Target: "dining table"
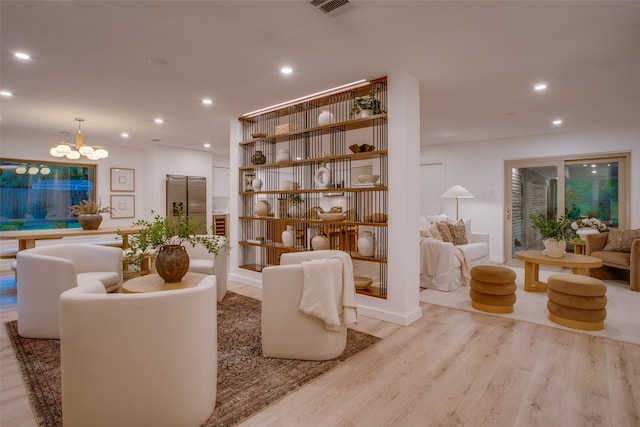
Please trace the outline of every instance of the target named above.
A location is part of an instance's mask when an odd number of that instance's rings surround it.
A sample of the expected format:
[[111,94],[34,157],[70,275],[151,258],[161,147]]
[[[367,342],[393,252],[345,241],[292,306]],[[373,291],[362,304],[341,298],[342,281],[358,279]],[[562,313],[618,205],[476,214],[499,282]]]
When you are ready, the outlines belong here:
[[0,232],[0,240],[16,240],[18,243],[18,251],[36,247],[36,241],[40,240],[59,239],[67,237],[76,237],[111,234],[119,234],[122,238],[122,249],[128,248],[128,235],[137,234],[141,231],[142,227],[132,226],[124,226],[122,227],[101,227],[95,230],[85,230],[81,228],[66,228],[52,229],[30,230],[18,230],[4,231]]

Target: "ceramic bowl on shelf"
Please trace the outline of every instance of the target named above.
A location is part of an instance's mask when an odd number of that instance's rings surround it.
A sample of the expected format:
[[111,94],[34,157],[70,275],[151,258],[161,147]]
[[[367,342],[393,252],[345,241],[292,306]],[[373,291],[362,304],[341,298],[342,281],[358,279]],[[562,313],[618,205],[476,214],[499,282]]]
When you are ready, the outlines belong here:
[[255,132],[251,134],[252,138],[262,138],[268,136],[266,135],[268,134],[259,132]]
[[360,183],[367,184],[372,184],[378,181],[379,177],[379,175],[359,175],[358,174],[357,179]]
[[319,219],[327,221],[341,221],[345,219],[346,217],[346,213],[335,213],[332,212],[328,213],[318,213],[318,215]]
[[374,149],[376,148],[372,145],[368,144],[362,144],[360,147],[360,152],[368,152],[376,150]]
[[348,147],[353,153],[359,153],[360,151],[360,145],[356,144],[353,144]]
[[373,281],[371,278],[364,276],[354,276],[354,280],[355,288],[358,289],[365,289],[367,288],[371,285]]

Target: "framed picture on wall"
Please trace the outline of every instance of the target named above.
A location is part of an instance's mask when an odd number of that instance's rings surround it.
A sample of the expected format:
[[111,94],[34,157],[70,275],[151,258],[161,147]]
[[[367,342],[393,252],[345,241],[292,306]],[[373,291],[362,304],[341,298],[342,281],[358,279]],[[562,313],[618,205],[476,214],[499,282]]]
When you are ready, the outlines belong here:
[[135,170],[126,168],[110,168],[111,173],[110,182],[111,191],[118,192],[131,192],[135,191]]
[[135,195],[111,195],[110,206],[112,209],[111,218],[131,218],[135,217]]

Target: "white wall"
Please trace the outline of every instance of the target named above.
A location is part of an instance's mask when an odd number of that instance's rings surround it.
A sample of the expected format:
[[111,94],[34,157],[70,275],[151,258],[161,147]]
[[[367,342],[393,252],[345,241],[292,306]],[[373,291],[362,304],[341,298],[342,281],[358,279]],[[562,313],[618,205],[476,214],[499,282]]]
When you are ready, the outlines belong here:
[[[492,260],[496,262],[504,262],[504,160],[528,159],[563,156],[588,155],[615,152],[631,152],[630,178],[630,228],[640,228],[640,123],[620,127],[570,133],[562,133],[505,139],[493,141],[477,141],[421,147],[421,163],[443,162],[445,166],[445,188],[458,184],[462,185],[475,195],[475,199],[461,199],[459,203],[460,217],[471,217],[473,231],[490,233],[490,251]],[[455,199],[444,201],[444,210],[450,217],[455,217]]]

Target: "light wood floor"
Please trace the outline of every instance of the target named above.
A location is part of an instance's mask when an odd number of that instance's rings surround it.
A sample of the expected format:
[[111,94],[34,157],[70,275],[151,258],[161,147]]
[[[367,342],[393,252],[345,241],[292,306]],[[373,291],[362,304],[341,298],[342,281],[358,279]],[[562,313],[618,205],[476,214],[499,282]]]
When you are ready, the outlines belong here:
[[[378,344],[246,421],[241,426],[492,426],[581,426],[640,427],[640,346],[628,344],[502,318],[423,304],[423,317],[407,328],[361,316],[355,328],[383,338]],[[0,425],[4,427],[36,426],[6,334],[2,327]],[[229,289],[259,299],[260,289],[229,283]],[[15,308],[1,312],[1,322],[15,319]]]

